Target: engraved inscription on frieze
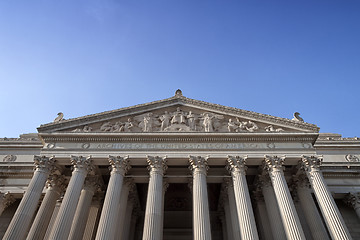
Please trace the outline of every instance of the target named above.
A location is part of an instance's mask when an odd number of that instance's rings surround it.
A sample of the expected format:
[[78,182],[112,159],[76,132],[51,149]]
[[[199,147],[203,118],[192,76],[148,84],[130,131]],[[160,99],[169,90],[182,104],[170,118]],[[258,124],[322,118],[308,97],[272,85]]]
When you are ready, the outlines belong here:
[[262,143],[100,143],[95,145],[94,144],[94,148],[101,149],[123,149],[138,150],[159,149],[168,150],[175,149],[173,150],[181,149],[198,150],[205,149],[203,150],[216,149],[214,150],[221,149],[256,149],[267,148],[266,144]]

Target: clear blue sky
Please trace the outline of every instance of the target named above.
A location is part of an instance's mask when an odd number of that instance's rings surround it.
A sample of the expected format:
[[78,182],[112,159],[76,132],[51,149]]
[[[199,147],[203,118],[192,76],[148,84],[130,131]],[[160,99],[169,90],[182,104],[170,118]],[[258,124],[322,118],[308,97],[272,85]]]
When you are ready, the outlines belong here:
[[360,136],[359,120],[360,68],[360,1],[355,0],[343,1],[264,1],[146,0],[89,0],[75,1],[66,0],[18,1],[2,0],[0,4],[0,84],[1,93],[0,110],[0,137],[16,137],[22,133],[36,132],[36,126],[53,121],[59,111],[64,112],[66,119],[166,98],[172,96],[179,87],[185,96],[192,98],[291,119],[293,112],[298,111],[305,121],[318,125],[321,132],[339,133],[346,137]]

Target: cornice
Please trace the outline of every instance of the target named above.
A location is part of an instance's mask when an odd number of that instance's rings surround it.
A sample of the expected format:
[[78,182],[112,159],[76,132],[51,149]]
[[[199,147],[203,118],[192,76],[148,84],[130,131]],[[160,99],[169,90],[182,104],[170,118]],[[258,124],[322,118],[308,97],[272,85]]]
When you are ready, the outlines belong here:
[[223,134],[215,133],[130,133],[56,133],[40,133],[39,135],[44,142],[301,142],[314,143],[318,135],[317,133],[221,133]]
[[54,130],[59,130],[78,125],[94,123],[94,122],[101,121],[131,114],[153,110],[160,107],[178,105],[186,105],[195,107],[206,108],[215,111],[221,111],[230,114],[235,114],[243,117],[247,117],[253,119],[266,121],[286,126],[290,126],[311,132],[318,132],[319,128],[313,124],[303,122],[299,122],[288,119],[273,116],[240,109],[206,102],[185,97],[181,95],[176,95],[166,99],[151,102],[118,109],[84,116],[65,120],[58,122],[49,123],[42,125],[38,128],[38,132],[48,132]]

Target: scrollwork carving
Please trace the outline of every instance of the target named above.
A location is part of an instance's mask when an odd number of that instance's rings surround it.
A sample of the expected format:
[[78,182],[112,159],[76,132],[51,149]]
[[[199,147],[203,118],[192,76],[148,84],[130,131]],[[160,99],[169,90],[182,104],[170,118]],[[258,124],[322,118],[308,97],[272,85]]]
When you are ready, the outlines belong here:
[[345,157],[345,159],[349,162],[360,162],[359,158],[357,156],[349,154],[348,153]]
[[121,174],[123,175],[127,174],[126,173],[131,167],[129,163],[129,156],[122,157],[120,156],[109,156],[109,162],[111,166],[112,172],[116,172]]
[[206,174],[206,173],[209,168],[208,163],[208,158],[210,157],[194,156],[189,156],[189,160],[190,164],[189,168],[194,174],[196,170],[198,170]]
[[160,172],[162,175],[167,169],[167,161],[166,156],[162,157],[158,156],[147,156],[148,170],[150,170],[150,172],[155,172],[153,171]]
[[73,170],[84,170],[88,173],[90,174],[94,174],[94,166],[92,163],[92,161],[91,156],[86,157],[80,156],[72,156],[70,157]]
[[16,161],[17,157],[14,155],[8,155],[3,158],[3,162],[12,162]]

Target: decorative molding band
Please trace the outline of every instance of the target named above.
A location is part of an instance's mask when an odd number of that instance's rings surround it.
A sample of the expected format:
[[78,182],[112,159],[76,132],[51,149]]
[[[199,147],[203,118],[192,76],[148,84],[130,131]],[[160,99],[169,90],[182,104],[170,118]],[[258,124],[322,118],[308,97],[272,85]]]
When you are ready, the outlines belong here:
[[220,142],[275,142],[310,142],[314,143],[318,135],[317,133],[243,133],[241,134],[237,133],[224,133],[226,134],[212,133],[201,134],[199,133],[175,133],[171,134],[167,133],[140,133],[136,134],[112,133],[41,133],[40,136],[45,142]]

